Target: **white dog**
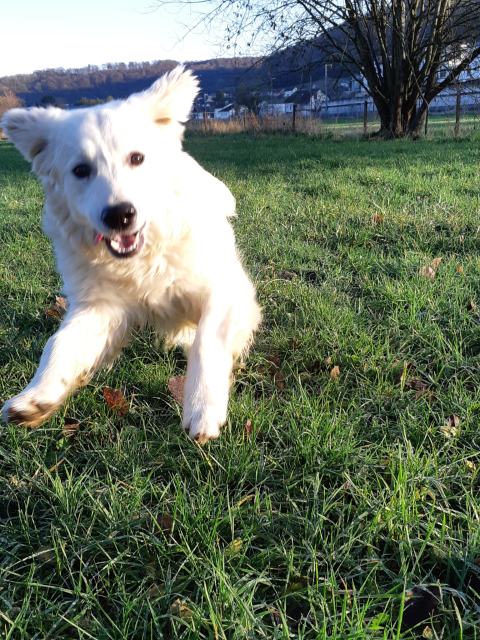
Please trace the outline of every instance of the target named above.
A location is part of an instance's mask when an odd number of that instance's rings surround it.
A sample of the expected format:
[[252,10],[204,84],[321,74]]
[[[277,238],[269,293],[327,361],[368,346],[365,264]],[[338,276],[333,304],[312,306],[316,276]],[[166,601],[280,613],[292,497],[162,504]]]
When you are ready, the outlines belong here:
[[182,150],[182,122],[186,121],[198,87],[197,80],[180,66],[154,83],[146,92],[93,108],[65,111],[53,108],[14,109],[6,113],[1,123],[9,139],[33,165],[33,170],[41,179],[46,195],[44,228],[52,241],[70,307],[59,331],[48,340],[37,373],[26,389],[5,404],[2,417],[9,422],[35,427],[48,417],[78,385],[84,385],[101,365],[109,364],[119,353],[133,327],[150,323],[167,336],[168,344],[182,343],[189,347],[183,410],[183,426],[199,443],[217,437],[226,418],[232,360],[248,347],[261,318],[254,290],[243,269],[236,252],[234,236],[226,217],[235,214],[235,200],[226,186],[202,168]]

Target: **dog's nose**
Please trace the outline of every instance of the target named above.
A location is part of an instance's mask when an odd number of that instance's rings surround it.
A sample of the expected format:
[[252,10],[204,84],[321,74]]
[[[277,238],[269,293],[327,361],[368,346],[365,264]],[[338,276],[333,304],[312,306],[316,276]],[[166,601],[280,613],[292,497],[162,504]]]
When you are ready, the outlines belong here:
[[126,230],[134,224],[136,217],[136,209],[131,203],[121,203],[116,205],[107,207],[102,211],[102,222],[109,228],[115,230]]

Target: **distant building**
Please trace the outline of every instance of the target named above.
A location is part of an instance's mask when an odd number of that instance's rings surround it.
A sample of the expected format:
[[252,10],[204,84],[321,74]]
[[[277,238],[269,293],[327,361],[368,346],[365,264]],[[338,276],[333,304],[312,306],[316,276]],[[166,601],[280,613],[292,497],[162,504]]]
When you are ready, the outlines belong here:
[[215,109],[214,114],[215,119],[227,120],[235,116],[235,107],[233,103],[231,103],[223,107]]

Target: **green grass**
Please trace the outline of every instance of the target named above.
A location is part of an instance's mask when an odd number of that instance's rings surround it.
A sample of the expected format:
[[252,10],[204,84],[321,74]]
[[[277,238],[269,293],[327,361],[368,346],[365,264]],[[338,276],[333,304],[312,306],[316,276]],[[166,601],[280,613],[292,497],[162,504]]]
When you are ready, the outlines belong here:
[[[139,334],[112,369],[98,373],[91,384],[69,399],[56,417],[34,430],[4,424],[0,431],[0,635],[1,639],[306,638],[414,638],[402,625],[406,593],[412,586],[442,584],[443,598],[430,637],[477,639],[480,603],[471,587],[480,584],[474,560],[480,556],[480,369],[480,139],[380,142],[266,135],[195,136],[187,136],[186,149],[231,188],[237,200],[236,236],[264,312],[264,322],[248,359],[236,373],[226,427],[220,439],[201,449],[180,430],[180,410],[168,392],[168,378],[185,373],[186,359],[180,350],[164,353],[151,334]],[[11,145],[0,142],[0,399],[5,400],[22,389],[32,376],[45,343],[60,322],[44,313],[62,289],[48,242],[41,232],[42,189]],[[123,389],[132,407],[126,418],[113,417],[103,398],[104,385]],[[275,386],[268,356],[280,358],[285,387]],[[434,280],[419,277],[419,269],[439,257],[443,258]],[[74,438],[65,438],[63,417],[80,420]],[[411,377],[423,380],[429,391],[421,396],[409,385]],[[457,429],[447,429],[451,413],[459,417]],[[173,517],[173,526],[159,526],[165,513]],[[244,428],[248,419],[254,428],[249,438]],[[180,615],[174,601],[186,602]],[[281,271],[296,274],[286,281]],[[335,365],[341,373],[331,381]]]

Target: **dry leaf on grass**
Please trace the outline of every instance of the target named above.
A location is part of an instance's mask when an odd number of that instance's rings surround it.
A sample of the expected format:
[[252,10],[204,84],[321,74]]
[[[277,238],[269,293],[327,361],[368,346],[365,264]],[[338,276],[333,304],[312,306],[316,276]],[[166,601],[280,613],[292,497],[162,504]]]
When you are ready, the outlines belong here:
[[460,420],[457,415],[453,414],[452,413],[449,417],[449,426],[452,427],[459,427],[460,423]]
[[172,603],[171,610],[172,615],[176,616],[188,624],[192,622],[193,616],[193,611],[186,606],[186,601],[181,601],[179,598]]
[[112,410],[117,416],[121,417],[125,416],[128,412],[129,408],[128,404],[122,392],[114,388],[104,387],[104,396],[109,406]]
[[475,303],[471,300],[467,306],[466,309],[468,311],[473,311],[477,308],[476,307]]
[[435,259],[430,263],[430,267],[436,271],[436,269],[437,271],[439,266],[441,261],[442,261],[442,257],[440,257]]
[[330,379],[331,381],[335,380],[336,377],[340,375],[340,371],[339,366],[334,366],[330,373]]
[[460,275],[463,271],[463,266],[459,266],[458,268],[457,266],[457,271]]
[[237,554],[241,551],[243,545],[243,541],[240,539],[236,539],[230,543],[225,550],[225,555],[228,556],[233,556]]
[[476,470],[476,465],[470,460],[465,460],[465,463],[469,470],[473,472],[477,471]]
[[154,585],[148,590],[147,595],[148,599],[154,599],[165,594],[166,590],[164,585],[156,586],[158,585]]
[[448,420],[448,424],[439,428],[445,437],[450,438],[457,436],[458,432],[458,428],[460,424],[460,419],[455,414],[451,414]]
[[301,591],[307,588],[308,586],[308,578],[304,576],[302,576],[302,577],[296,580],[291,583],[290,584],[286,590],[286,595],[289,595],[296,592]]
[[163,533],[166,535],[171,533],[173,526],[173,517],[168,514],[158,514],[155,519],[153,534],[158,535],[159,533]]
[[423,277],[433,280],[435,277],[436,272],[434,269],[429,266],[425,266],[420,269],[419,274],[422,278]]
[[285,373],[279,371],[275,373],[274,378],[275,385],[281,389],[285,388]]
[[245,432],[248,438],[249,437],[251,436],[253,432],[253,428],[252,423],[250,419],[247,419],[245,426]]
[[377,213],[373,215],[371,220],[373,225],[380,224],[383,222],[383,217],[381,214],[377,214]]
[[176,376],[169,379],[168,384],[169,391],[180,406],[183,406],[185,380],[185,376]]
[[405,604],[402,621],[402,625],[405,630],[411,629],[424,622],[428,622],[432,616],[436,615],[441,597],[441,592],[438,586],[435,585],[423,588],[415,587],[406,593]]
[[265,355],[265,360],[272,364],[276,367],[279,368],[281,364],[281,362],[279,358],[275,356],[271,355],[267,355],[266,357]]
[[427,384],[417,378],[408,378],[405,382],[405,388],[413,390],[417,392],[417,397],[420,397],[426,393],[428,389]]
[[62,318],[66,312],[68,305],[66,298],[56,296],[56,302],[54,306],[45,309],[46,314],[53,318]]
[[292,279],[296,277],[296,274],[295,273],[284,270],[281,270],[279,273],[279,277],[285,280],[294,280]]
[[56,302],[55,306],[65,312],[67,311],[68,305],[67,299],[63,297],[56,296]]
[[311,373],[315,373],[320,370],[321,365],[320,360],[315,360],[310,367],[309,370]]
[[277,625],[281,623],[282,619],[281,620],[281,615],[271,606],[268,607],[268,608],[272,616],[273,616],[274,622]]
[[64,432],[65,437],[71,437],[75,435],[75,432],[78,428],[79,422],[77,419],[71,418],[64,418],[64,424],[62,428]]

